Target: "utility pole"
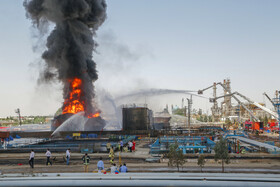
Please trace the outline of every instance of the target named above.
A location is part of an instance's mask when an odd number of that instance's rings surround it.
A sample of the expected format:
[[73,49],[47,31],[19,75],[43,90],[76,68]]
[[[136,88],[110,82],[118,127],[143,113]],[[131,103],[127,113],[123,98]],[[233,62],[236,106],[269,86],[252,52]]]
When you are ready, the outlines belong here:
[[190,124],[191,116],[191,112],[192,98],[192,94],[190,98],[191,99],[186,98],[188,102],[188,124],[189,128],[188,132],[188,136],[190,136],[191,132],[190,131],[191,129]]
[[21,127],[22,124],[20,112],[20,109],[18,107],[15,111],[16,114],[17,112],[19,119],[19,124]]

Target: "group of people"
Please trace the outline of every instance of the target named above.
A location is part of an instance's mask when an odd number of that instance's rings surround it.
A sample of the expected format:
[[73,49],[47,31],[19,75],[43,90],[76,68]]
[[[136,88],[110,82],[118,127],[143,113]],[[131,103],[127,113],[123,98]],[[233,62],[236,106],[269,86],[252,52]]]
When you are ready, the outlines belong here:
[[128,149],[130,152],[134,152],[135,150],[136,143],[133,139],[132,143],[130,140],[128,143]]
[[[114,164],[114,156],[115,158],[114,148],[109,141],[106,145],[107,151],[109,154],[110,163],[113,164]],[[135,150],[136,143],[133,139],[132,143],[130,140],[127,144],[127,148],[128,147],[126,151],[134,152]],[[124,144],[122,140],[121,140],[118,145],[120,147],[118,147],[121,152],[123,152],[124,148]]]
[[128,171],[125,162],[124,164],[119,166],[119,168],[117,167],[115,163],[113,164],[112,164],[111,168],[110,166],[111,173],[120,173],[118,172],[122,173],[126,173]]
[[[124,164],[119,166],[119,168],[117,167],[115,163],[112,163],[111,167],[110,168],[111,173],[126,173],[128,170],[125,163]],[[84,162],[85,172],[88,172],[88,168],[90,161],[90,157],[86,152],[85,154],[82,158],[83,162]],[[102,171],[105,171],[104,163],[102,159],[102,157],[100,157],[99,162],[98,160],[97,165],[98,173],[102,173]]]
[[[112,165],[110,168],[112,173],[113,172],[127,172],[127,169],[126,164],[120,165],[118,169],[116,165],[114,162],[114,150],[113,145],[112,147],[109,141],[107,144],[107,151],[109,152],[110,164]],[[87,153],[82,157],[82,158],[84,166],[85,166],[85,172],[88,172],[88,167],[90,160],[90,158]],[[129,141],[127,144],[127,151],[133,152],[135,151],[136,143],[134,140],[133,141]],[[34,168],[34,162],[35,154],[34,150],[31,150],[29,158],[29,164],[31,168]],[[51,157],[52,155],[49,149],[48,148],[45,154],[46,158],[46,165],[52,165]],[[98,163],[97,164],[98,171],[101,172],[103,169],[104,171],[104,164],[102,160],[102,157],[100,157],[100,159]],[[72,150],[68,149],[66,151],[66,164],[69,165],[70,161],[71,151]],[[122,153],[124,150],[124,144],[122,140],[118,143],[119,149]]]
[[[110,163],[113,165],[110,167],[111,173],[117,173],[122,172],[120,173],[125,173],[127,172],[127,168],[125,162],[124,164],[119,166],[119,168],[117,168],[116,164],[112,162],[111,163],[112,159],[111,159]],[[85,172],[88,172],[88,169],[90,161],[90,156],[86,153],[85,153],[82,158],[83,163]],[[30,153],[29,160],[29,164],[31,168],[34,168],[34,163],[35,153],[33,149],[32,149]],[[52,155],[49,149],[48,148],[45,154],[46,158],[46,165],[52,165],[51,158]],[[100,173],[105,169],[104,164],[103,160],[102,162],[102,157],[100,157],[99,162],[98,160],[97,165],[98,173]],[[72,150],[68,149],[66,151],[66,164],[69,165],[71,153],[71,151]]]
[[[30,153],[29,160],[29,164],[31,168],[34,168],[34,163],[35,153],[33,149],[32,149]],[[48,148],[45,154],[47,160],[46,161],[46,165],[52,165],[52,163],[50,159],[52,155],[51,154],[50,150]],[[66,154],[66,158],[67,158],[67,151],[69,156],[69,158],[68,156],[69,160],[68,158],[67,161],[68,159],[67,164],[68,166],[69,164],[70,154],[70,149],[67,149]]]
[[[132,142],[130,140],[127,144],[127,151],[133,152],[135,151],[136,143],[134,139]],[[124,150],[124,144],[122,140],[120,140],[119,145],[118,143],[119,149],[122,153]],[[109,141],[107,144],[107,151],[110,152],[112,147]]]

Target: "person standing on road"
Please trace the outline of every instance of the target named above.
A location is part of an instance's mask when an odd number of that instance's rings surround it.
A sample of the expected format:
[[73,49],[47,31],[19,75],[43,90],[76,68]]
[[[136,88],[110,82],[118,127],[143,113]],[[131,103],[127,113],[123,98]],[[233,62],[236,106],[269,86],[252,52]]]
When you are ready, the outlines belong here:
[[114,150],[113,145],[110,149],[109,157],[110,159],[110,163],[113,163],[114,159]]
[[100,157],[100,159],[97,164],[98,172],[99,173],[101,173],[102,170],[104,170],[104,162],[102,161],[102,157]]
[[120,144],[120,150],[122,153],[123,149],[123,141],[121,139]]
[[86,152],[85,154],[82,158],[82,159],[84,163],[82,164],[84,164],[85,172],[88,172],[88,167],[90,159],[90,158]]
[[108,154],[110,152],[111,144],[109,141],[106,145],[107,149]]
[[132,143],[133,144],[132,149],[133,152],[135,152],[136,143],[134,139]]
[[132,148],[133,144],[130,140],[128,143],[128,145],[129,151],[132,152]]
[[34,160],[35,154],[33,149],[32,149],[30,154],[29,163],[30,167],[33,168],[34,168]]
[[66,157],[67,165],[69,165],[70,157],[70,149],[67,149],[66,152]]
[[48,164],[52,165],[52,162],[50,161],[51,153],[49,149],[47,149],[47,151],[45,155],[46,155],[47,159],[46,165],[50,165]]

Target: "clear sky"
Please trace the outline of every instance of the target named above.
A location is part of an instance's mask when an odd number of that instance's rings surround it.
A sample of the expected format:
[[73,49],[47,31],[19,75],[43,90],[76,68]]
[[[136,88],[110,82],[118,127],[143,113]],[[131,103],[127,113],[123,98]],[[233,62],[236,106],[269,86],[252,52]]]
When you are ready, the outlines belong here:
[[[204,0],[133,0],[107,0],[108,9],[107,10],[108,18],[98,31],[96,39],[100,45],[97,49],[98,54],[94,54],[99,74],[99,78],[96,84],[98,89],[107,91],[114,96],[124,94],[130,91],[142,88],[157,88],[197,90],[209,86],[214,82],[218,82],[230,77],[232,84],[232,90],[236,90],[258,102],[263,102],[263,91],[273,96],[275,90],[279,89],[280,31],[280,1],[276,0],[214,0],[210,1]],[[53,114],[62,104],[62,93],[59,85],[53,86],[37,86],[39,53],[32,50],[36,40],[32,37],[35,32],[31,27],[31,22],[25,18],[25,11],[20,0],[0,0],[0,7],[0,106],[0,116],[15,115],[14,109],[20,108],[23,115],[44,115]],[[180,104],[182,96],[171,96],[173,97],[155,98],[149,99],[158,101],[158,107],[163,107],[167,104]],[[206,100],[194,99],[194,107],[208,109],[212,106]],[[212,92],[210,89],[207,96],[211,96]]]

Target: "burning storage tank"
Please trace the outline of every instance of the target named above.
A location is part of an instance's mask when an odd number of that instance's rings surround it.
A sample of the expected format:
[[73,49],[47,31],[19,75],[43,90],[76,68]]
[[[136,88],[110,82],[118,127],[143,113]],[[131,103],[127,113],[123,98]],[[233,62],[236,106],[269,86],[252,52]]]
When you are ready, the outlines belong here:
[[[76,78],[72,81],[70,81],[70,85],[69,87],[70,89],[68,97],[65,100],[63,104],[62,110],[62,114],[55,117],[52,124],[51,129],[53,131],[55,131],[61,125],[65,122],[67,121],[63,128],[60,128],[61,131],[99,131],[103,129],[105,125],[105,121],[100,117],[100,112],[86,114],[85,109],[85,103],[82,98],[82,80],[77,78]],[[75,116],[77,117],[73,117],[73,115]],[[77,127],[74,126],[77,125]]]
[[152,111],[148,109],[147,105],[142,106],[130,105],[125,105],[122,110],[123,120],[123,130],[130,130],[128,131],[135,130],[150,130],[153,123],[153,113]]
[[98,79],[96,64],[93,59],[93,51],[97,48],[97,43],[92,39],[96,34],[97,29],[102,25],[106,18],[106,10],[107,6],[105,0],[41,0],[24,0],[23,4],[27,12],[27,16],[39,31],[38,34],[43,36],[49,25],[54,25],[53,29],[47,39],[46,45],[46,49],[42,54],[42,58],[45,63],[41,70],[38,83],[45,83],[58,82],[63,85],[63,96],[64,102],[62,108],[62,114],[56,117],[53,122],[52,128],[53,130],[60,126],[64,126],[60,130],[74,131],[77,130],[102,130],[105,125],[105,121],[100,116],[100,111],[95,102],[94,82]]

